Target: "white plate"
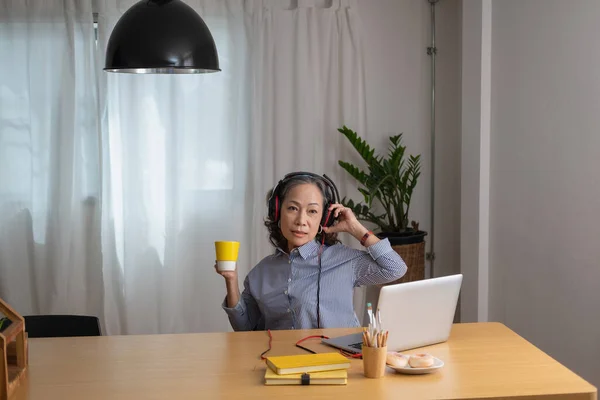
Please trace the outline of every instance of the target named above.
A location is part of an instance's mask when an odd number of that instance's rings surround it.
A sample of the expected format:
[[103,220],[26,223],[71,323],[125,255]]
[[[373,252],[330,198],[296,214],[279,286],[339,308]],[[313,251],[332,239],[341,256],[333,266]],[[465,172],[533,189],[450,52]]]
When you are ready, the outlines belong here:
[[404,367],[395,367],[390,365],[386,365],[389,367],[400,373],[416,375],[421,374],[425,374],[432,373],[436,371],[444,366],[444,362],[436,357],[432,357],[434,358],[434,363],[431,367],[421,368],[414,368],[409,366],[411,365],[407,365]]

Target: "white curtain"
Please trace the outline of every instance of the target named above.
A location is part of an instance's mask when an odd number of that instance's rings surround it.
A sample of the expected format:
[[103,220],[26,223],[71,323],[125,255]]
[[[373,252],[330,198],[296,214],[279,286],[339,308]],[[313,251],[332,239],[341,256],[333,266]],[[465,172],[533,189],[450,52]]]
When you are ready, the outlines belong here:
[[[81,106],[90,112],[86,126],[56,127],[56,133],[74,140],[81,135],[90,145],[74,144],[69,148],[70,162],[50,150],[59,148],[49,126],[40,127],[39,136],[48,135],[47,147],[36,153],[31,152],[32,143],[10,147],[5,139],[19,124],[2,125],[0,151],[12,153],[13,159],[1,159],[13,173],[2,175],[2,207],[14,207],[2,220],[2,230],[11,241],[3,240],[0,256],[0,295],[26,312],[76,312],[100,315],[107,334],[219,331],[231,329],[220,306],[225,293],[224,280],[214,272],[214,240],[239,240],[242,244],[239,263],[241,281],[256,262],[271,252],[263,222],[266,213],[265,194],[283,174],[297,169],[329,174],[344,194],[352,187],[336,161],[355,158],[337,128],[344,123],[364,133],[364,77],[359,27],[353,0],[316,1],[242,0],[186,0],[206,21],[215,39],[223,72],[213,74],[176,76],[112,74],[102,71],[106,44],[116,21],[136,1],[94,0],[93,7],[98,14],[97,50],[94,54],[90,7],[83,9],[89,42],[85,57],[70,48],[73,34],[55,39],[71,65],[62,68],[80,68],[89,85],[57,82],[57,73],[31,61],[31,53],[21,60],[29,69],[21,81],[0,77],[0,89],[16,84],[18,91],[31,90],[31,75],[44,71],[35,85],[53,92],[40,104],[54,112],[43,122],[53,124],[65,113],[81,114]],[[54,184],[61,201],[43,203],[38,210],[20,198],[13,202],[3,190],[25,184],[27,169],[46,156],[59,158],[48,166],[47,176],[40,177],[40,191]],[[36,257],[40,243],[25,222],[28,218],[30,225],[55,223],[58,229],[71,233],[52,249],[51,256],[63,249],[69,262],[57,258],[48,287],[47,269]],[[79,177],[87,192],[76,197],[64,184]],[[33,18],[19,39],[31,43],[31,31],[45,36]],[[6,113],[4,93],[0,110],[2,118],[31,120],[31,116]],[[52,297],[52,307],[41,307],[38,298]],[[38,114],[27,102],[17,112]],[[82,94],[69,102],[69,85]],[[31,162],[19,156],[20,147],[30,152]],[[31,205],[40,200],[33,189],[28,196]],[[31,141],[31,128],[20,136]],[[63,30],[70,25],[63,14]]]
[[[267,192],[285,173],[302,170],[327,175],[335,181],[342,196],[350,190],[349,180],[338,164],[338,160],[357,160],[351,149],[337,129],[345,124],[360,132],[365,132],[364,68],[360,37],[360,27],[354,0],[296,0],[296,8],[287,9],[288,1],[264,1],[255,3],[251,26],[252,60],[251,65],[254,75],[254,97],[259,100],[253,103],[253,127],[250,154],[250,198],[252,205],[252,226],[260,227],[265,216],[265,197]],[[252,258],[259,259],[271,249],[264,234],[252,244]]]
[[[209,27],[218,48],[222,72],[202,75],[155,75],[103,74],[101,86],[107,88],[103,103],[103,173],[102,232],[107,330],[111,332],[144,333],[220,330],[229,330],[229,324],[220,306],[224,293],[223,279],[214,272],[214,240],[238,240],[243,243],[241,264],[246,266],[249,225],[244,212],[247,159],[246,145],[250,130],[248,50],[243,1],[204,0],[185,2],[199,12]],[[103,1],[99,3],[98,46],[100,56],[104,55],[110,33],[119,18],[135,1]]]
[[100,253],[98,197],[100,190],[99,152],[94,32],[91,0],[48,0],[40,1],[0,0],[0,297],[5,298],[24,314],[72,312],[102,315],[102,269]]

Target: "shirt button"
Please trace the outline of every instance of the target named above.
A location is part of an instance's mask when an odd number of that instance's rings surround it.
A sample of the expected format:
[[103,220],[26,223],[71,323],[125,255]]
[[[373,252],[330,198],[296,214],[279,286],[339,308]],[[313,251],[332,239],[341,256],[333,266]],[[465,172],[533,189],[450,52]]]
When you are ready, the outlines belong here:
[[286,291],[285,289],[284,294],[287,295],[288,293],[287,289]]
[[291,282],[291,278],[288,278],[288,282]]
[[288,308],[287,311],[289,313],[292,311]]

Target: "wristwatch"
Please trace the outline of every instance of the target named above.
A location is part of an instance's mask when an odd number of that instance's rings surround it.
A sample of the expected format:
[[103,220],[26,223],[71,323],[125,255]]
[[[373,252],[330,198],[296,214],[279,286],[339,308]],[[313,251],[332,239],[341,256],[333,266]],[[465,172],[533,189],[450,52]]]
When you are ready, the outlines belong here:
[[365,244],[369,236],[373,234],[373,232],[371,231],[367,231],[363,236],[360,241],[360,244],[363,246],[365,246]]

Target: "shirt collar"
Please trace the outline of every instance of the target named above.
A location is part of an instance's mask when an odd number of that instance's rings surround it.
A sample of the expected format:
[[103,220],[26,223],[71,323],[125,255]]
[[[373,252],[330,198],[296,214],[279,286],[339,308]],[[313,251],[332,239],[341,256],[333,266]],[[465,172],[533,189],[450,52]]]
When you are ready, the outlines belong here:
[[[319,249],[319,245],[316,240],[313,240],[297,248],[298,252],[303,259],[305,260],[312,255]],[[289,255],[289,253],[281,248],[282,247],[277,247],[277,251],[284,254]]]

